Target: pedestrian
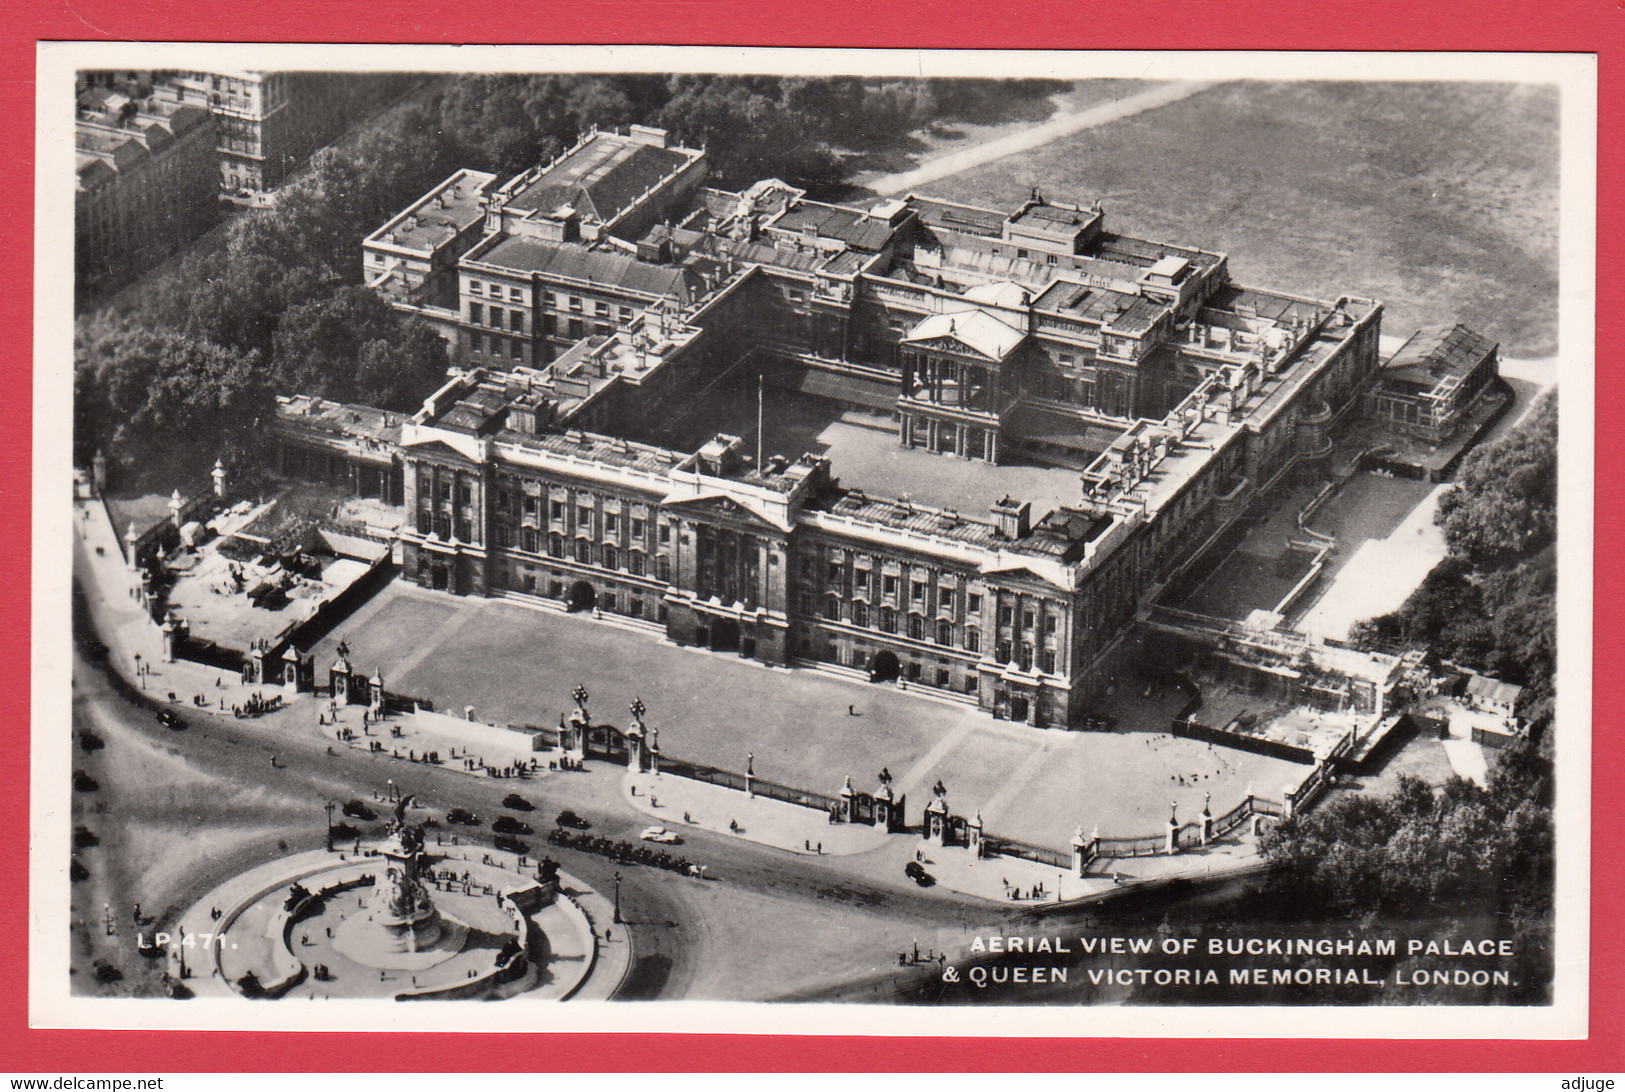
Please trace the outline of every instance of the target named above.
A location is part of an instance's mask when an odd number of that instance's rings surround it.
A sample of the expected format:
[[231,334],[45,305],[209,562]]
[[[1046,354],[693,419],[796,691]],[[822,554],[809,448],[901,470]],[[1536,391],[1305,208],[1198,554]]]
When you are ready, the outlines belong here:
[[822,855],[822,845],[820,841],[816,848],[816,852],[820,855]]
[[854,704],[849,704],[848,709],[849,716],[856,716]]
[[804,839],[804,850],[811,853],[811,844],[810,839]]

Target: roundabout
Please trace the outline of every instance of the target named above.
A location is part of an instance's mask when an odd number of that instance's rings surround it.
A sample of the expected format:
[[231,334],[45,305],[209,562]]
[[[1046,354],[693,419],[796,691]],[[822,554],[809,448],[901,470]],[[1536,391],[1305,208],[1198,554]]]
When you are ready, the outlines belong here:
[[609,997],[631,958],[624,937],[610,945],[594,920],[608,921],[606,900],[551,862],[467,845],[426,844],[422,826],[406,821],[410,797],[398,802],[384,838],[343,848],[291,854],[245,871],[212,890],[182,916],[172,934],[157,933],[151,942],[165,951],[170,973],[197,997],[420,1000]]

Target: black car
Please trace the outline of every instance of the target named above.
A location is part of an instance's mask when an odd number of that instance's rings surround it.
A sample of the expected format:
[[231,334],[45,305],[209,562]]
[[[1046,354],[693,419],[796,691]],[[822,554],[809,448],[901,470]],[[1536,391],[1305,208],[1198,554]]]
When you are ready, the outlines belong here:
[[577,814],[572,810],[567,809],[557,814],[556,823],[560,826],[584,830],[591,828],[591,823]]
[[73,788],[80,792],[96,792],[99,788],[99,783],[83,770],[73,770]]
[[533,829],[527,824],[511,816],[504,815],[494,820],[492,826],[494,831],[500,834],[529,835],[534,833]]
[[447,812],[447,822],[465,825],[478,825],[479,820],[476,814],[464,808],[456,807]]
[[172,730],[182,730],[186,727],[184,721],[175,713],[166,709],[161,709],[156,712],[156,718],[159,723]]
[[496,848],[509,852],[523,855],[528,853],[528,844],[510,835],[499,835],[493,840]]
[[376,819],[376,813],[365,803],[358,799],[353,799],[342,806],[341,811],[345,816],[365,821],[370,821]]
[[937,881],[933,878],[918,861],[909,861],[905,867],[905,874],[915,881],[920,887],[930,887]]
[[520,811],[530,811],[534,810],[534,805],[524,798],[516,793],[510,793],[503,799],[503,806],[510,809]]

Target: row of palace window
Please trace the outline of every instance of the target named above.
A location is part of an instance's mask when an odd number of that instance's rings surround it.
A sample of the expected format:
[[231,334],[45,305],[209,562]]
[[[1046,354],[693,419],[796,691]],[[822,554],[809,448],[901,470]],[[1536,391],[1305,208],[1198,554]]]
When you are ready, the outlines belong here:
[[[624,593],[617,589],[607,589],[595,592],[593,604],[597,609],[607,612],[623,614],[636,619],[651,618],[663,623],[667,620],[668,609],[663,601],[653,599],[628,591]],[[545,593],[548,598],[563,601],[572,585],[568,580],[555,578],[546,580]],[[524,571],[519,574],[520,589],[529,594],[541,594],[542,586],[534,572]]]
[[[508,526],[497,524],[494,529],[494,544],[500,548],[516,548],[528,553],[539,554],[545,549],[547,556],[557,559],[571,558],[580,564],[627,572],[635,576],[648,576],[650,565],[646,554],[637,549],[624,550],[613,545],[596,543],[584,538],[572,539],[567,547],[564,536],[555,532],[542,536],[535,528],[521,527],[516,536]],[[654,558],[654,576],[663,582],[670,583],[670,560],[665,557]]]
[[[504,309],[493,305],[489,307],[488,316],[482,304],[477,302],[469,302],[469,322],[478,325],[486,325],[498,330],[504,329]],[[525,330],[524,312],[519,308],[509,309],[506,316],[511,332],[523,334]]]
[[[856,627],[879,629],[882,633],[895,634],[901,632],[914,641],[928,641],[944,647],[956,647],[954,623],[945,619],[929,620],[918,614],[909,613],[900,621],[897,609],[884,606],[872,611],[867,603],[856,601],[851,603],[848,621]],[[1032,671],[1035,661],[1043,673],[1053,674],[1056,666],[1056,652],[1049,648],[1036,648],[1033,640],[1017,641],[1001,636],[994,645],[994,660],[1002,664],[1014,664],[1026,671]],[[823,599],[821,617],[831,621],[842,621],[842,600],[835,596],[827,596]],[[981,631],[972,625],[963,629],[963,650],[973,653],[981,653]],[[803,593],[801,601],[802,613],[808,616],[813,614],[810,594]]]

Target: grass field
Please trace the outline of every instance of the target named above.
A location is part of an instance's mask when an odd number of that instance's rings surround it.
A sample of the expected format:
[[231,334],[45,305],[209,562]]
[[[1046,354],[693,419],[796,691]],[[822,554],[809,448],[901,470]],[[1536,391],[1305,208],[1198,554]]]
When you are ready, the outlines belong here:
[[1236,82],[935,182],[933,193],[995,208],[1017,208],[1037,183],[1052,199],[1103,200],[1111,230],[1226,252],[1234,280],[1310,295],[1363,294],[1386,301],[1385,330],[1403,336],[1421,324],[1460,320],[1500,340],[1506,356],[1549,356],[1557,350],[1557,90],[1549,87],[1502,84]]

